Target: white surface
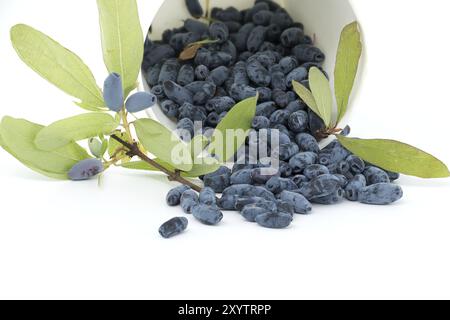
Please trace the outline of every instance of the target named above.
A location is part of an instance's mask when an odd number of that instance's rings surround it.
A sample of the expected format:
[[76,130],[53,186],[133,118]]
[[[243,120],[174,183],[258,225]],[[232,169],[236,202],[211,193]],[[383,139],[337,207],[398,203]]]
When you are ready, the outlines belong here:
[[[171,298],[190,299],[213,298],[276,298],[450,298],[450,258],[448,252],[450,241],[449,181],[426,181],[410,178],[400,179],[406,195],[402,202],[390,207],[372,207],[348,203],[331,207],[315,207],[313,215],[297,217],[291,229],[280,231],[266,230],[245,222],[235,213],[227,213],[222,225],[213,228],[203,226],[192,220],[186,234],[168,241],[160,239],[157,230],[162,222],[176,215],[183,215],[179,208],[166,208],[163,198],[171,185],[163,179],[115,169],[105,176],[103,188],[98,189],[95,181],[84,183],[54,182],[32,173],[2,151],[0,155],[0,186],[2,205],[0,212],[0,298]],[[447,129],[449,116],[448,81],[450,46],[446,38],[450,25],[448,3],[440,0],[420,1],[375,1],[354,0],[355,9],[364,29],[367,55],[366,77],[350,118],[354,135],[362,137],[388,137],[406,141],[423,148],[450,164]],[[25,22],[46,32],[79,54],[93,70],[99,82],[107,75],[102,63],[95,1],[52,1],[0,0],[0,86],[2,94],[0,114],[26,118],[43,124],[80,112],[70,99],[43,81],[19,61],[9,43],[8,28],[16,23]],[[151,19],[161,1],[146,1],[147,9],[141,14]]]

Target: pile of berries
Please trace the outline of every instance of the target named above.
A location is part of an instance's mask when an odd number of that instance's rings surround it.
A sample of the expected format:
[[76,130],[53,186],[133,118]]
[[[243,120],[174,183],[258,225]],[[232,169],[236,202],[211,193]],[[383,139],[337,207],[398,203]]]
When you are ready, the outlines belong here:
[[[168,192],[167,201],[170,206],[180,205],[185,213],[191,214],[203,224],[216,225],[223,219],[223,210],[238,210],[246,220],[268,228],[284,228],[289,226],[295,214],[306,214],[312,211],[312,204],[332,205],[346,199],[368,204],[383,205],[392,203],[400,199],[403,194],[400,187],[392,183],[399,175],[378,168],[353,155],[336,140],[323,149],[317,144],[325,127],[323,121],[293,92],[292,81],[296,81],[308,88],[308,73],[313,66],[320,68],[325,56],[320,49],[314,46],[312,37],[304,34],[303,24],[294,21],[287,11],[271,0],[257,0],[252,8],[241,11],[232,7],[224,9],[214,8],[211,15],[214,22],[207,24],[195,19],[187,19],[182,27],[164,31],[161,41],[146,41],[143,70],[152,92],[158,99],[162,110],[167,116],[176,120],[180,129],[191,134],[181,136],[185,140],[214,128],[235,104],[258,93],[259,98],[255,117],[252,125],[255,132],[267,131],[269,137],[274,129],[279,133],[279,145],[277,149],[280,165],[269,174],[262,170],[270,167],[264,159],[253,159],[247,154],[231,169],[224,166],[216,172],[202,177],[205,189],[199,194],[184,185]],[[188,222],[185,218],[174,218],[160,227],[160,234],[164,237],[171,237],[186,229]],[[177,59],[183,50],[191,44],[202,40],[215,41],[201,46],[192,60]],[[192,6],[197,1],[186,1],[191,5],[191,12],[197,12],[196,16],[202,16],[198,6]],[[197,121],[203,122],[202,132],[195,132],[193,124]],[[261,143],[248,138],[247,145]],[[219,200],[216,194],[223,194]]]

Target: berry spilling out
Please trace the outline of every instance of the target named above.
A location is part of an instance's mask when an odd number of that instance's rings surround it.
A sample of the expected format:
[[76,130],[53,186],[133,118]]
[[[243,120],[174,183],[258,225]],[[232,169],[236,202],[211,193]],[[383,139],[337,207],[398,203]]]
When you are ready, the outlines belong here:
[[[215,127],[238,102],[258,94],[259,98],[251,133],[246,142],[247,150],[255,146],[259,153],[255,156],[247,153],[232,169],[225,166],[203,177],[204,188],[199,194],[188,187],[178,187],[169,192],[166,200],[170,206],[180,205],[184,211],[205,225],[217,225],[224,217],[223,211],[233,210],[240,212],[244,220],[255,223],[265,228],[278,229],[290,227],[295,216],[309,214],[313,209],[313,204],[324,205],[335,205],[346,199],[366,204],[385,205],[399,200],[403,194],[401,188],[391,182],[399,178],[398,174],[385,171],[352,154],[336,140],[321,150],[319,144],[325,124],[293,90],[292,81],[296,81],[309,88],[309,71],[315,66],[328,77],[321,65],[325,59],[324,53],[314,45],[312,38],[305,34],[303,24],[294,21],[287,11],[271,0],[257,0],[253,7],[242,11],[232,7],[224,9],[214,7],[211,13],[212,23],[208,24],[202,20],[188,19],[178,28],[166,30],[159,41],[146,41],[142,70],[165,115],[177,121],[182,141],[190,141],[193,136]],[[197,1],[185,1],[191,13],[196,19],[201,12]],[[189,60],[181,52],[199,43],[194,56]],[[279,160],[279,165],[267,164],[263,157],[275,157]],[[202,122],[203,128],[202,132],[195,132],[194,122]],[[279,138],[278,145],[273,145],[272,137],[276,133]],[[341,134],[348,135],[351,129],[347,126]],[[263,156],[261,146],[267,146]]]

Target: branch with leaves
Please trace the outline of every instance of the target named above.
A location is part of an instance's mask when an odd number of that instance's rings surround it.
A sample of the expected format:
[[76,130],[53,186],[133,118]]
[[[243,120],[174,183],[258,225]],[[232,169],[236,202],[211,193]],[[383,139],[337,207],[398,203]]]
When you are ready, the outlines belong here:
[[[228,129],[241,129],[248,133],[256,110],[257,96],[238,103],[219,124],[211,141],[202,136],[195,137],[189,144],[184,142],[173,132],[154,120],[146,118],[130,121],[129,116],[152,106],[157,100],[148,93],[134,93],[143,57],[144,36],[141,30],[136,0],[124,0],[118,1],[98,0],[103,56],[109,75],[102,90],[97,84],[92,72],[78,56],[38,30],[23,24],[16,25],[11,30],[11,41],[19,57],[32,69],[49,82],[77,100],[75,104],[89,112],[43,126],[26,120],[4,117],[0,124],[0,146],[30,169],[51,178],[79,180],[88,179],[113,166],[141,170],[163,172],[170,180],[177,181],[199,191],[200,187],[189,180],[215,171],[231,156],[218,147],[226,144],[224,131]],[[245,141],[245,135],[230,151],[235,152]],[[198,156],[207,148],[215,153],[215,157],[208,155]],[[89,149],[82,148],[79,142],[87,140]],[[138,157],[141,161],[131,161],[133,157]],[[173,150],[177,150],[175,158]]]
[[326,127],[316,134],[323,138],[334,135],[344,147],[367,162],[389,171],[424,178],[442,178],[450,176],[450,171],[444,163],[435,157],[425,152],[407,144],[393,140],[349,138],[345,136],[339,126],[346,113],[357,73],[362,51],[361,33],[357,22],[353,22],[345,27],[341,34],[336,60],[334,75],[335,96],[337,109],[334,110],[333,97],[329,81],[322,71],[315,67],[310,70],[309,77],[309,89],[294,80],[293,84],[294,90],[313,112],[317,114],[323,121]]

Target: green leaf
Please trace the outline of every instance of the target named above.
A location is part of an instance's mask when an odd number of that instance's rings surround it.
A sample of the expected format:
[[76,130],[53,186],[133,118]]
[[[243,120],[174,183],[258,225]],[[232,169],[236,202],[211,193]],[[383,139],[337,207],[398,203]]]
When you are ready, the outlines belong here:
[[111,115],[104,113],[88,113],[61,120],[56,122],[41,130],[37,135],[35,141],[36,146],[41,150],[50,151],[57,149],[74,141],[78,141],[98,136],[103,134],[107,135],[117,128],[119,124]]
[[444,163],[433,156],[423,151],[404,143],[392,140],[373,139],[369,140],[353,138],[349,138],[339,135],[338,138],[344,147],[364,160],[382,168],[390,171],[423,178],[438,178],[449,177],[450,173],[447,167]]
[[15,26],[11,30],[11,41],[18,55],[27,65],[41,76],[59,88],[66,93],[80,100],[77,104],[81,107],[90,111],[97,111],[106,110],[101,90],[97,85],[91,71],[89,69],[79,57],[44,34],[26,25],[20,24]]
[[333,103],[332,94],[329,81],[323,73],[316,67],[310,68],[309,77],[309,82],[311,89],[311,91],[317,104],[318,109],[321,117],[327,127],[331,126],[331,120]]
[[321,115],[313,95],[306,87],[296,81],[292,81],[294,90],[297,94],[310,109],[320,117]]
[[[188,172],[181,172],[181,176],[187,178],[196,178],[203,175],[217,171],[220,167],[220,165],[216,160],[215,162],[206,164],[207,163],[201,164],[194,164],[192,169]],[[121,167],[128,169],[138,170],[145,171],[152,171],[156,172],[160,170],[143,161],[132,161],[134,162],[129,162],[121,165]],[[154,159],[157,163],[163,166],[167,169],[173,172],[177,170],[169,164],[159,159]]]
[[144,46],[144,38],[139,19],[137,5],[135,0],[97,0],[100,19],[103,54],[105,65],[110,73],[115,72],[121,75],[123,82],[125,97],[135,88],[138,75],[140,71],[143,56]]
[[344,28],[342,32],[338,49],[336,61],[334,77],[335,84],[335,90],[338,112],[338,123],[345,115],[352,90],[358,69],[358,65],[362,54],[362,48],[361,35],[358,27],[358,23],[355,21]]
[[34,141],[38,133],[42,130],[43,126],[29,122],[25,120],[8,117],[4,117],[0,126],[0,134],[2,138],[2,147],[13,156],[25,165],[31,169],[49,177],[59,179],[67,179],[67,174],[72,167],[80,161],[90,158],[85,150],[75,143],[71,143],[59,149],[49,152],[40,150],[35,146]]
[[208,138],[202,135],[198,135],[193,138],[189,144],[189,147],[191,151],[192,159],[195,160],[205,149],[209,142]]
[[257,96],[246,99],[237,104],[231,109],[225,117],[218,125],[211,139],[211,144],[209,149],[210,153],[214,153],[219,162],[224,163],[233,157],[241,146],[245,143],[246,138],[251,128],[252,122],[255,116],[258,98],[258,94]]
[[177,169],[184,171],[190,171],[192,168],[192,160],[189,146],[180,140],[178,136],[156,121],[151,119],[142,119],[134,121],[134,124],[138,138],[146,150],[162,160],[170,164]]

